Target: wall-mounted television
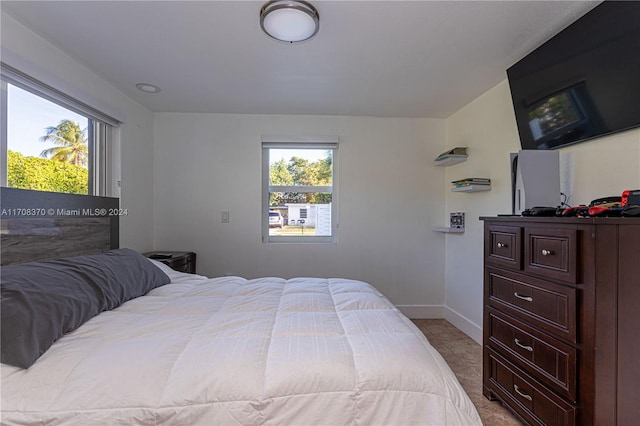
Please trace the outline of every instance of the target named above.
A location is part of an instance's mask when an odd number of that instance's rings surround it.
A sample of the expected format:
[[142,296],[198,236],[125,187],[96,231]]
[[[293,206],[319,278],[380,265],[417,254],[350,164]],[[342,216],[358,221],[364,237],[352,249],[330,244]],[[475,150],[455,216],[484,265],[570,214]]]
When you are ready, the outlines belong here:
[[596,7],[511,67],[507,71],[522,149],[553,149],[640,126],[640,1],[605,1]]

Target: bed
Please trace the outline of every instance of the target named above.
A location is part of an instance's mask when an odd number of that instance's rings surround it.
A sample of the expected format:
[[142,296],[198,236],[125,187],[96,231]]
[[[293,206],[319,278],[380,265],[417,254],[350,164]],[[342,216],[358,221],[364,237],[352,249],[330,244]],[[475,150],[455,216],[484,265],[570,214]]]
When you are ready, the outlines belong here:
[[240,277],[211,278],[178,272],[128,249],[117,249],[98,254],[2,266],[2,310],[1,421],[3,425],[266,425],[481,425],[478,413],[446,363],[418,329],[372,286],[360,281],[335,278],[264,278],[248,280]]

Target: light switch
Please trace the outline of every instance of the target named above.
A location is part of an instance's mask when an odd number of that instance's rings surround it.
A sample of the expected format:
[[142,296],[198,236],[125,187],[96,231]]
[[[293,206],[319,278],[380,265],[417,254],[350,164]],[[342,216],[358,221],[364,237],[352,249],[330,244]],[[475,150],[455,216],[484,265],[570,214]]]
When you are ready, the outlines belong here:
[[221,214],[221,222],[224,223],[229,223],[230,221],[230,215],[229,211],[222,211]]

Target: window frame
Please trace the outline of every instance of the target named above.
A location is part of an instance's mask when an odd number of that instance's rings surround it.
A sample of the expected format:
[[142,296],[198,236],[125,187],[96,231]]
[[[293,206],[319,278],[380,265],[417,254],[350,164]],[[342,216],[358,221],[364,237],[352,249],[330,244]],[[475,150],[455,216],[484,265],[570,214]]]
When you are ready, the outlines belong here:
[[101,196],[113,196],[115,192],[113,184],[113,157],[114,129],[122,125],[121,121],[90,106],[0,61],[0,83],[1,87],[0,104],[0,123],[2,130],[0,134],[0,186],[7,187],[8,183],[8,135],[7,131],[8,121],[8,88],[9,84],[85,117],[89,120],[87,132],[89,157],[88,162],[88,195]]
[[[262,243],[337,243],[337,238],[339,225],[338,220],[338,154],[339,138],[335,136],[302,136],[262,135],[262,201],[261,205],[262,237]],[[331,235],[325,236],[283,236],[269,235],[269,201],[271,192],[296,192],[300,193],[317,192],[326,192],[331,193]],[[270,158],[269,149],[301,149],[332,150],[332,186],[304,186],[300,185],[290,186],[270,186]]]

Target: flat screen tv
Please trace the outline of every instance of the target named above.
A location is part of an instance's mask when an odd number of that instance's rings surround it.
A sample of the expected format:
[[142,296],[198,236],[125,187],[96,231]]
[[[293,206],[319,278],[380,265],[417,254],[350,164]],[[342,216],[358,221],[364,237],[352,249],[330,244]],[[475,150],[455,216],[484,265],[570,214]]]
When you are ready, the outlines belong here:
[[605,1],[596,7],[511,67],[507,71],[522,149],[554,149],[605,135],[623,131],[640,126],[640,1]]

